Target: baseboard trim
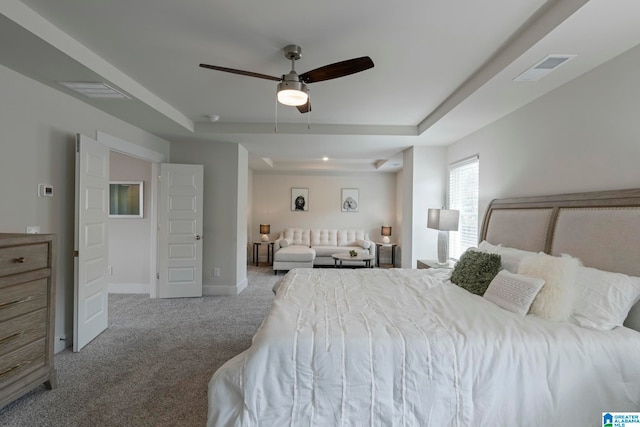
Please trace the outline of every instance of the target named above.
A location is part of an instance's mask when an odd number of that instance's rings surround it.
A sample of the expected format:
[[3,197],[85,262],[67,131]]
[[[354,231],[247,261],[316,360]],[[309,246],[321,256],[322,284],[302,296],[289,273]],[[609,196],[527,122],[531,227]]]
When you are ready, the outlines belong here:
[[108,293],[129,294],[150,294],[150,284],[128,284],[112,283],[108,283]]
[[247,286],[248,282],[246,278],[244,280],[235,286],[231,285],[203,285],[203,295],[214,296],[235,296],[241,293]]

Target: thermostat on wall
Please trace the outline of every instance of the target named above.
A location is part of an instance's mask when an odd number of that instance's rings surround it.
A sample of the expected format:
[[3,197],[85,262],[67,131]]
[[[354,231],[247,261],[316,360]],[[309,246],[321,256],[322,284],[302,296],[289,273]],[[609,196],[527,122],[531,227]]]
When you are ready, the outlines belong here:
[[52,197],[53,195],[53,188],[51,185],[39,184],[38,187],[38,196],[41,197]]

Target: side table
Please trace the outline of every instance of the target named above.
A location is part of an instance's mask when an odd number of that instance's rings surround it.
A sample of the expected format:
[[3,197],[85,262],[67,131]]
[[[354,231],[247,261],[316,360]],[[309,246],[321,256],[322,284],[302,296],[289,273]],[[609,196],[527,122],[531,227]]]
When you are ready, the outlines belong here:
[[444,265],[439,264],[437,260],[418,260],[417,263],[417,268],[419,269],[440,268],[453,269],[455,265],[455,263],[451,261]]
[[392,262],[391,263],[394,268],[395,266],[395,250],[398,244],[394,243],[378,243],[377,241],[376,246],[376,264],[379,268],[380,264],[380,249],[383,247],[390,247],[391,249],[391,258]]
[[272,241],[262,242],[264,241],[253,241],[253,260],[255,265],[258,266],[259,264],[259,247],[262,245],[267,245],[267,264],[272,265],[273,254],[274,250],[274,242]]

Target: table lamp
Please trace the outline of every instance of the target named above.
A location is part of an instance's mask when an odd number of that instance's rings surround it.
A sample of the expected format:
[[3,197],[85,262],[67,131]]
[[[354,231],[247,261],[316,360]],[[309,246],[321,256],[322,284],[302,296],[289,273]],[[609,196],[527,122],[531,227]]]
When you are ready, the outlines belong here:
[[392,227],[390,226],[382,226],[381,229],[381,235],[383,236],[382,243],[387,244],[391,243],[390,242],[390,240],[389,236],[391,235],[392,231]]
[[260,224],[260,234],[262,234],[261,239],[263,242],[267,242],[269,241],[269,237],[268,235],[270,232],[270,224]]
[[448,265],[448,231],[458,231],[459,215],[459,210],[435,209],[428,209],[427,223],[427,227],[431,229],[439,230],[438,239],[438,265]]

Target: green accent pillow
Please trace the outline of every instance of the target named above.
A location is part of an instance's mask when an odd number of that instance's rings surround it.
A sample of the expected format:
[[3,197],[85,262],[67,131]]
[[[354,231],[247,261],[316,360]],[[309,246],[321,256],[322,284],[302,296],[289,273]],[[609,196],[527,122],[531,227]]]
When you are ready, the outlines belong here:
[[472,293],[482,296],[495,276],[497,275],[501,268],[501,257],[497,254],[492,254],[471,250],[467,250],[456,264],[451,275],[450,281]]

